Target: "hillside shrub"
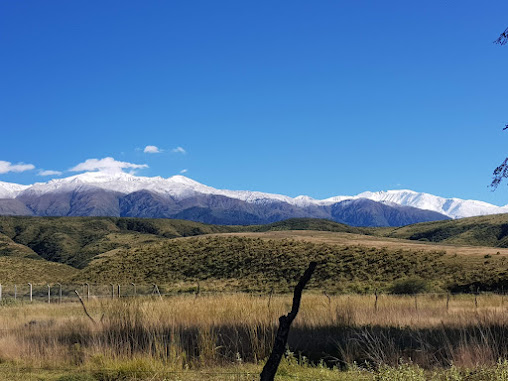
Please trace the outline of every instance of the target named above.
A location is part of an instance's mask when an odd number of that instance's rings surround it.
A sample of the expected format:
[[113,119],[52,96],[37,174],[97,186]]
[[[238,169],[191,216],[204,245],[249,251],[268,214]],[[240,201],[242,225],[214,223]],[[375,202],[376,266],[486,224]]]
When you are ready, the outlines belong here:
[[407,294],[412,295],[429,291],[429,286],[428,282],[420,278],[406,278],[408,279],[399,280],[394,283],[391,290],[395,294]]

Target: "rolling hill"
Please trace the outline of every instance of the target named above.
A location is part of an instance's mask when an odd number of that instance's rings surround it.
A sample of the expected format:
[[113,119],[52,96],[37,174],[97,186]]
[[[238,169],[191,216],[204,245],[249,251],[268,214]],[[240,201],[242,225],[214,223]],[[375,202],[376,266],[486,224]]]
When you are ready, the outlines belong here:
[[476,245],[497,247],[504,248],[508,247],[508,214],[500,214],[498,215],[473,217],[450,221],[438,221],[430,223],[421,223],[393,229],[389,229],[372,230],[388,237],[399,238],[459,245]]
[[504,249],[505,239],[504,229],[508,221],[508,215],[497,215],[450,221],[442,221],[412,225],[399,228],[358,228],[327,220],[305,219],[292,219],[266,225],[238,226],[210,225],[181,220],[98,217],[0,217],[0,255],[1,263],[0,282],[40,281],[83,282],[99,283],[120,282],[161,283],[193,288],[198,280],[205,289],[260,290],[272,288],[285,292],[312,259],[322,264],[311,287],[335,291],[367,291],[375,288],[386,289],[399,278],[416,277],[424,279],[435,289],[466,289],[471,285],[481,285],[485,289],[498,287],[508,282],[508,249]]

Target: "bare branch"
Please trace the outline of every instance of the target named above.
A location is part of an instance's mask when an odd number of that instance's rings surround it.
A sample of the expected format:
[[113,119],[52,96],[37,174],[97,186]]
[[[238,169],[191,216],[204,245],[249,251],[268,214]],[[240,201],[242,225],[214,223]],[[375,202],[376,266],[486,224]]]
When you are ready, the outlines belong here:
[[493,178],[492,182],[490,186],[493,190],[497,189],[498,186],[501,182],[503,178],[507,178],[508,176],[508,158],[505,158],[505,159],[502,164],[501,164],[494,170],[493,174]]
[[90,320],[95,324],[97,324],[96,322],[91,316],[88,312],[84,303],[82,299],[77,290],[74,291],[78,298],[82,306],[85,313]]
[[295,288],[294,293],[292,308],[288,315],[284,315],[279,318],[279,326],[272,351],[270,356],[264,367],[260,376],[260,381],[273,381],[284,352],[289,333],[290,327],[299,310],[301,299],[303,289],[310,279],[317,265],[317,262],[311,262]]
[[[508,158],[506,158],[503,163],[496,168],[493,173],[493,179],[490,186],[493,191],[497,189],[498,185],[501,183],[502,179],[508,177]],[[508,28],[506,28],[503,33],[499,36],[500,37],[493,42],[500,45],[504,45],[508,43]],[[508,124],[506,124],[503,130],[508,130]]]
[[493,42],[500,45],[505,45],[508,41],[508,27],[507,30],[506,28],[502,34]]

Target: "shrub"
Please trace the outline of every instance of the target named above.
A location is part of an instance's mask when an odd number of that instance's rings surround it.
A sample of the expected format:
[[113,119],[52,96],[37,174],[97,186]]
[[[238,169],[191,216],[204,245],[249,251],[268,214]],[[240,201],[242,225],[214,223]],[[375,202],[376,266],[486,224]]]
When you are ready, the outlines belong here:
[[391,291],[395,294],[408,294],[412,295],[429,291],[429,287],[428,282],[420,278],[408,278],[402,280],[396,281],[393,285]]

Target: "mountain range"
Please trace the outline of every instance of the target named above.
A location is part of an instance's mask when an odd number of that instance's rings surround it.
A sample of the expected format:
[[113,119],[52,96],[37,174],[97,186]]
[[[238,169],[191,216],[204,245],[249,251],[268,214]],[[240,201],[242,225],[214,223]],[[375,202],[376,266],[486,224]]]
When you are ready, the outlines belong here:
[[500,207],[480,201],[441,197],[409,190],[394,190],[378,192],[366,192],[353,196],[337,196],[320,200],[305,196],[296,197],[252,191],[239,191],[216,189],[179,175],[168,178],[136,176],[122,172],[88,172],[77,175],[28,185],[0,182],[0,215],[41,216],[110,216],[164,218],[176,218],[208,223],[233,225],[262,224],[298,217],[323,218],[355,226],[398,226],[421,222],[503,213],[508,213],[508,206]]

